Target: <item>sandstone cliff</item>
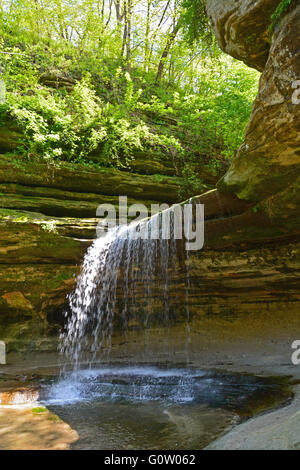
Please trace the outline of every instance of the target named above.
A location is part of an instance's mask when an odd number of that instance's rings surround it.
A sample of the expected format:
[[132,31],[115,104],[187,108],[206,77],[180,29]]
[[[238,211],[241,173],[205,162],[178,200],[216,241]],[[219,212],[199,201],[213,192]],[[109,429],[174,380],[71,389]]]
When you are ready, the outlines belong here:
[[[230,168],[217,185],[218,189],[195,199],[195,203],[204,201],[206,210],[206,241],[204,251],[193,255],[189,259],[191,282],[190,306],[192,315],[243,315],[257,310],[271,314],[280,308],[295,312],[299,311],[299,248],[300,218],[299,214],[300,164],[300,105],[292,101],[294,81],[300,80],[300,5],[294,3],[282,17],[273,34],[270,34],[271,16],[280,0],[207,0],[207,9],[218,41],[223,50],[262,72],[259,91],[242,146],[237,152]],[[139,201],[149,204],[153,201],[177,202],[178,179],[170,169],[157,164],[164,178],[156,178],[150,159],[146,159],[147,172],[142,170],[143,163],[137,164],[136,174],[106,170],[95,172],[83,170],[74,171],[66,165],[52,172],[44,165],[19,164],[2,155],[0,159],[1,226],[0,267],[0,317],[1,337],[9,342],[9,349],[53,347],[50,334],[56,335],[67,293],[71,291],[84,253],[95,232],[95,208],[102,202],[116,203],[118,194],[126,194],[132,202]],[[185,297],[186,265],[180,265],[176,273],[171,273],[171,305],[175,322],[185,315]],[[0,146],[4,150],[12,149],[18,131],[11,126],[8,137]],[[159,301],[153,311],[159,313],[163,305]]]

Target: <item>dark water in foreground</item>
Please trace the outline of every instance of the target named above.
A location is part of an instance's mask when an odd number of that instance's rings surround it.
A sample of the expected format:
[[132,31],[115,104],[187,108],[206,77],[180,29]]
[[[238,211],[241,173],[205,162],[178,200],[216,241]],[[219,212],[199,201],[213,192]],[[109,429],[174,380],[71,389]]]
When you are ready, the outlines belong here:
[[111,450],[146,449],[156,450],[201,449],[223,432],[244,418],[266,409],[282,404],[290,397],[284,386],[274,379],[256,377],[245,375],[237,375],[183,368],[163,368],[148,366],[150,367],[108,367],[71,374],[46,388],[45,405],[70,425],[79,433],[79,441],[73,445],[73,449],[102,449]]

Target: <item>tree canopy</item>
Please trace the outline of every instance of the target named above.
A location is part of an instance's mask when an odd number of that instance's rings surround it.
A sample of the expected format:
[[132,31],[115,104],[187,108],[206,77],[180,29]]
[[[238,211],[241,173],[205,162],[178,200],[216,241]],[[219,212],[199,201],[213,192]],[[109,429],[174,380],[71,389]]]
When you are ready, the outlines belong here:
[[25,135],[14,153],[25,158],[44,158],[53,163],[61,160],[92,164],[92,153],[98,152],[101,156],[96,163],[104,166],[130,167],[130,163],[140,151],[172,160],[179,174],[201,190],[201,177],[198,172],[199,162],[217,171],[218,165],[231,157],[242,141],[244,130],[257,89],[258,73],[222,53],[216,43],[206,15],[203,0],[46,0],[1,0],[0,5],[0,72],[6,87],[6,102],[0,105],[0,121],[12,119]]
[[159,80],[167,75],[170,80],[183,79],[181,72],[187,65],[198,63],[203,52],[208,53],[209,47],[211,53],[216,53],[216,48],[212,47],[213,39],[202,0],[47,0],[3,0],[1,4],[1,15],[2,37],[12,42],[23,41],[35,44],[42,41],[46,46],[58,40],[64,42],[66,46],[77,47],[79,52],[88,52],[98,58],[106,58],[124,63],[129,70],[133,66],[142,64],[145,70],[157,74]]

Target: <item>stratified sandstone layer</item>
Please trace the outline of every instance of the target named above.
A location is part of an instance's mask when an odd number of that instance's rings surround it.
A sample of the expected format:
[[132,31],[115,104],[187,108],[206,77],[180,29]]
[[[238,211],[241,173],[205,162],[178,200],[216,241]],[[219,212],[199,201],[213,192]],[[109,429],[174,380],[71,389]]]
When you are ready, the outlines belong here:
[[72,289],[85,252],[91,242],[96,236],[96,227],[99,221],[96,217],[97,206],[104,203],[114,205],[118,213],[119,196],[128,196],[128,205],[135,203],[142,203],[148,207],[153,203],[173,203],[177,201],[180,177],[165,175],[143,175],[111,169],[94,169],[66,164],[62,164],[58,167],[36,162],[32,163],[6,155],[0,155],[0,339],[6,341],[8,349],[14,348],[53,349],[57,333],[57,324],[62,320],[62,312],[67,302],[66,296]]

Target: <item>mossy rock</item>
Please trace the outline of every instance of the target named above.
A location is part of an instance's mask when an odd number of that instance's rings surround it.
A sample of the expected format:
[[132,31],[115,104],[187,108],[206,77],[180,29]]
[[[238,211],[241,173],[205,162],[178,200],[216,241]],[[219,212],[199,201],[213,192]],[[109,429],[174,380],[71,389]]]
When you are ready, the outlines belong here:
[[11,126],[1,125],[0,128],[0,152],[10,152],[16,149],[19,144],[21,139],[22,139],[22,135],[20,131],[15,125],[11,124]]
[[182,182],[181,178],[171,176],[161,175],[160,183],[151,175],[140,175],[109,168],[95,169],[82,165],[76,165],[62,163],[58,166],[50,166],[44,163],[35,162],[27,163],[21,160],[13,159],[2,155],[0,158],[0,182],[5,183],[13,183],[25,186],[36,187],[45,187],[81,193],[91,193],[100,195],[115,196],[119,196],[123,195],[135,199],[144,201],[151,200],[170,203],[177,202],[179,198],[178,193]]

